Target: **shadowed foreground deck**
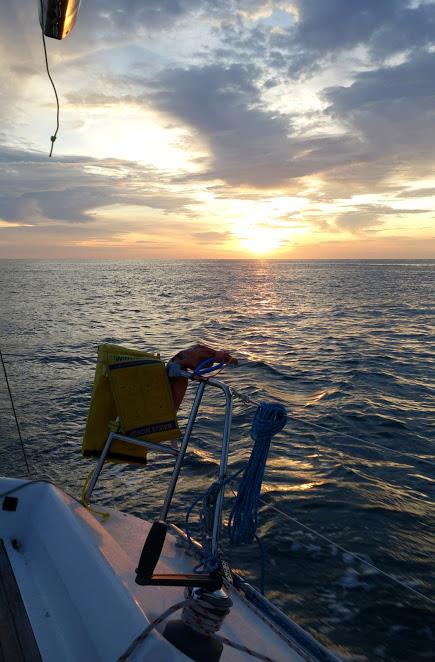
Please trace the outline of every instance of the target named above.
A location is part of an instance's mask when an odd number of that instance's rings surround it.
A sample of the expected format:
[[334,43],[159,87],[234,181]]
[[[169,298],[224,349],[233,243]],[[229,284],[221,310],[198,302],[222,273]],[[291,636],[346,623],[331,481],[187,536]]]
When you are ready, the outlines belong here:
[[41,662],[41,658],[28,616],[2,539],[0,541],[0,662]]

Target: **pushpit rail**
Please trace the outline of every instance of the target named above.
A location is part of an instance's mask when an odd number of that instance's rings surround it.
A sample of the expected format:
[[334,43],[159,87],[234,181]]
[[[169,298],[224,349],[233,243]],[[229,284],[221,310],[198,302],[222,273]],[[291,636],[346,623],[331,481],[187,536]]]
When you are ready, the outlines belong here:
[[[210,386],[223,392],[225,400],[225,411],[220,462],[219,466],[218,481],[221,486],[216,498],[211,541],[211,551],[217,554],[222,521],[222,512],[224,493],[224,482],[226,477],[232,418],[232,412],[233,398],[231,389],[227,384],[213,377],[208,376],[209,366],[205,366],[202,370],[182,370],[178,364],[169,363],[167,368],[169,378],[185,377],[190,380],[199,382],[179,450],[165,444],[157,443],[121,434],[117,432],[110,432],[108,436],[94,471],[90,479],[84,495],[84,502],[88,505],[112,445],[113,441],[137,445],[149,449],[165,453],[176,457],[175,463],[160,513],[159,522],[166,524],[175,491],[187,450],[206,386]],[[220,369],[221,365],[217,365],[214,369]]]

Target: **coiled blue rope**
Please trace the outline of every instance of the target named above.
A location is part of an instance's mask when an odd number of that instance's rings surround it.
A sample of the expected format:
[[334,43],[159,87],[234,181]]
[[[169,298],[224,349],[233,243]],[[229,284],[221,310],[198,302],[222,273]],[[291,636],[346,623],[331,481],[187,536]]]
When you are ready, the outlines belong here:
[[251,454],[242,477],[228,521],[228,531],[231,544],[240,545],[251,544],[255,539],[257,527],[258,503],[267,459],[272,438],[283,429],[287,420],[287,414],[285,408],[281,405],[277,404],[261,403],[256,411],[252,425],[251,434],[254,444]]
[[252,425],[251,434],[254,445],[239,486],[228,521],[228,530],[231,545],[245,545],[252,544],[255,540],[259,545],[261,561],[260,578],[260,585],[261,593],[264,594],[265,586],[265,574],[266,568],[264,547],[262,541],[256,534],[258,522],[258,509],[260,493],[264,475],[266,463],[272,438],[283,429],[287,421],[287,413],[284,407],[278,404],[263,403],[258,406]]
[[220,560],[217,556],[212,554],[209,544],[209,527],[214,515],[214,504],[218,491],[244,471],[229,518],[228,529],[231,544],[238,545],[251,544],[255,539],[259,543],[262,560],[262,585],[264,581],[264,556],[261,542],[256,535],[259,498],[271,441],[274,436],[283,429],[287,420],[287,412],[281,404],[261,403],[258,407],[253,420],[251,434],[254,443],[250,457],[246,465],[223,481],[213,483],[205,493],[196,498],[187,511],[185,525],[186,533],[192,545],[189,527],[189,518],[194,507],[202,500],[202,506],[200,516],[201,540],[203,549],[200,563],[196,570],[202,567],[206,571],[211,571],[217,568]]

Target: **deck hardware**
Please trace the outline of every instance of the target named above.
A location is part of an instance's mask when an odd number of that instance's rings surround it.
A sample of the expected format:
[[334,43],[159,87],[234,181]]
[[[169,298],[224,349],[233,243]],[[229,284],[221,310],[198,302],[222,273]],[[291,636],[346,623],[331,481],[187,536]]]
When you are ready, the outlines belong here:
[[16,511],[18,503],[18,499],[17,497],[5,496],[3,500],[2,510],[7,511]]
[[154,521],[146,539],[143,548],[136,573],[136,583],[140,585],[179,586],[190,587],[200,587],[212,591],[216,590],[222,587],[223,581],[222,576],[218,573],[204,574],[194,573],[188,574],[184,573],[178,574],[153,574],[162,551],[168,527],[167,522],[157,520]]

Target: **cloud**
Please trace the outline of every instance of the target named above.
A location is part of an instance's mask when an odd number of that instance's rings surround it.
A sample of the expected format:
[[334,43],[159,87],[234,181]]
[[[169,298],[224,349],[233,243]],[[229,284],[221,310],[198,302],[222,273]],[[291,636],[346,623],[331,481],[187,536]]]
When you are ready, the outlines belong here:
[[156,250],[177,255],[187,236],[198,240],[189,242],[190,250],[195,250],[195,245],[211,246],[223,244],[226,232],[203,232],[203,221],[195,210],[199,203],[195,195],[190,196],[185,189],[181,194],[161,172],[132,162],[113,159],[100,160],[83,157],[49,160],[46,155],[31,151],[0,147],[0,177],[2,184],[0,195],[0,255],[41,256],[46,251],[46,255],[88,255],[94,250],[111,256],[116,247],[129,251],[129,247],[137,245],[140,252],[134,255],[152,254]]
[[420,160],[433,159],[435,143],[435,134],[433,130],[435,119],[435,52],[418,54],[402,64],[359,73],[351,85],[331,88],[325,91],[324,96],[330,104],[326,112],[342,122],[353,133],[362,137],[374,157],[392,156],[396,161],[412,154],[412,158]]
[[151,100],[158,109],[194,129],[207,144],[211,155],[211,164],[208,170],[197,177],[221,179],[233,186],[247,185],[267,188],[286,184],[292,179],[323,171],[364,157],[364,146],[351,136],[292,136],[292,116],[281,113],[273,112],[264,108],[256,82],[257,68],[238,64],[229,67],[214,65],[184,69],[174,69],[163,72],[151,88]]
[[191,214],[190,205],[194,204],[196,200],[184,194],[180,195],[166,186],[160,174],[154,169],[123,161],[67,157],[52,161],[39,153],[9,148],[0,148],[0,172],[3,184],[3,191],[0,195],[0,219],[11,221],[27,220],[37,223],[46,220],[52,220],[73,223],[92,222],[96,210],[115,205],[157,209],[169,213],[184,211]]
[[[387,77],[387,66],[354,74],[354,82],[346,87],[330,87],[323,96],[330,105],[326,115],[319,110],[311,116],[308,130],[298,127],[299,119],[307,121],[307,115],[273,110],[267,104],[266,94],[279,84],[280,95],[291,94],[292,88],[284,86],[283,69],[294,68],[306,71],[320,62],[323,67],[325,56],[349,50],[363,43],[374,50],[380,34],[404,38],[415,49],[428,45],[435,13],[435,4],[410,4],[404,0],[356,0],[352,3],[345,0],[295,0],[283,9],[282,3],[241,2],[201,0],[132,1],[122,6],[112,0],[97,0],[82,6],[76,31],[62,44],[64,65],[74,77],[81,67],[87,68],[84,87],[63,87],[63,96],[74,104],[97,110],[103,106],[131,103],[148,109],[150,104],[171,118],[193,129],[208,147],[210,159],[201,163],[202,172],[196,178],[221,179],[230,186],[273,187],[288,186],[291,180],[317,173],[327,174],[340,168],[368,164],[381,157],[377,145],[376,125],[384,138],[382,145],[408,135],[411,146],[415,129],[412,113],[414,94],[409,81],[423,93],[424,86],[418,84],[425,58],[434,58],[430,53],[413,53],[414,70],[396,83],[409,98],[408,116],[400,123],[388,99],[384,99],[385,109],[372,113],[368,106],[379,94]],[[214,20],[221,44],[231,44],[223,60],[210,61],[220,49],[196,54],[196,64],[168,66],[167,58],[160,57],[157,77],[153,67],[146,77],[125,71],[132,57],[125,41],[131,36],[133,42],[142,33],[157,34],[174,26],[181,30],[192,24],[207,31]],[[23,23],[23,10],[10,8],[2,10],[13,34]],[[338,119],[344,130],[340,136],[324,123],[330,116]],[[147,52],[135,50],[136,71],[142,71]],[[100,50],[102,61],[87,58],[88,49]],[[15,43],[12,58],[17,64],[24,61]],[[105,76],[95,76],[102,66],[107,66]],[[80,190],[71,187],[71,195],[80,197]],[[118,43],[124,43],[122,53],[115,48]],[[432,61],[425,74],[427,79],[433,67]],[[53,50],[54,63],[61,51]],[[77,60],[83,43],[84,53]],[[95,194],[84,191],[85,198]],[[50,208],[57,207],[54,199]]]
[[[207,11],[210,3],[200,0],[131,0],[124,2],[113,0],[92,0],[92,2],[82,2],[75,28],[69,36],[60,42],[52,39],[46,39],[50,66],[62,100],[63,92],[79,77],[92,87],[104,77],[104,71],[113,70],[124,73],[131,60],[139,61],[149,68],[151,59],[155,64],[156,58],[148,47],[150,40],[158,35],[165,36],[172,30],[189,30],[195,23],[198,15]],[[0,94],[2,98],[0,113],[10,128],[19,126],[20,115],[25,115],[28,104],[28,90],[38,76],[41,80],[39,93],[33,102],[40,103],[40,97],[46,94],[50,101],[52,93],[48,81],[44,81],[45,67],[38,13],[39,0],[20,0],[20,2],[0,2]]]
[[213,245],[218,244],[222,244],[226,242],[231,236],[230,232],[205,231],[203,232],[195,232],[191,235],[196,239],[199,244]]
[[435,197],[435,188],[420,188],[418,189],[411,189],[403,191],[399,193],[399,197],[404,198],[416,198]]
[[[272,195],[306,194],[311,203],[297,216],[323,232],[349,231],[359,235],[397,224],[407,214],[416,216],[421,210],[388,210],[391,201],[432,195],[435,104],[435,3],[416,0],[266,0],[128,0],[98,0],[83,3],[75,31],[64,42],[48,41],[50,61],[61,99],[61,136],[51,162],[45,152],[55,113],[52,91],[46,78],[34,0],[0,4],[0,116],[4,133],[0,138],[0,203],[1,237],[64,237],[72,241],[115,242],[120,235],[145,246],[143,234],[164,237],[163,246],[188,238],[202,252],[223,250],[231,243],[232,201],[252,203],[254,213]],[[161,166],[149,167],[120,158],[95,160],[86,154],[106,155],[113,152],[115,156],[135,154]],[[135,149],[140,126],[152,132],[149,149]],[[352,204],[352,196],[369,193],[381,204]],[[61,149],[76,152],[77,156],[62,156]],[[11,227],[18,222],[35,227]],[[264,222],[270,230],[272,221],[266,216]],[[236,209],[243,215],[243,203]]]
[[255,83],[256,71],[252,67],[236,64],[229,67],[214,65],[169,70],[163,73],[155,84],[152,100],[159,109],[195,129],[208,144],[213,161],[209,175],[236,184],[267,185],[285,179],[285,165],[290,157],[288,135],[290,128],[288,118],[261,108],[259,94]]
[[349,211],[345,211],[337,216],[336,221],[336,225],[339,229],[348,231],[353,233],[357,233],[364,229],[371,228],[382,225],[386,221],[386,217],[391,216],[398,218],[402,214],[427,214],[427,209],[407,209],[403,210],[387,206],[371,204],[365,205],[358,205]]
[[315,0],[293,0],[293,5],[297,13],[297,23],[293,40],[307,51],[322,54],[341,49],[350,49],[362,42],[367,42],[377,30],[381,29],[384,24],[393,20],[402,7],[407,4],[401,0],[354,0],[328,0],[328,2],[319,2]]
[[373,62],[378,62],[399,53],[424,49],[434,43],[435,35],[435,5],[431,3],[412,3],[407,0],[329,0],[323,3],[316,0],[294,0],[291,4],[296,16],[295,25],[283,30],[271,32],[270,39],[270,47],[288,53],[288,73],[293,76],[312,74],[317,71],[345,51],[350,52],[362,46],[367,50]]

